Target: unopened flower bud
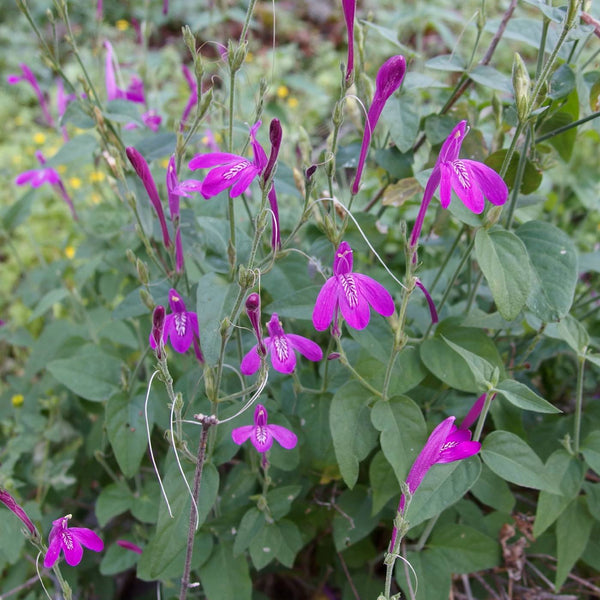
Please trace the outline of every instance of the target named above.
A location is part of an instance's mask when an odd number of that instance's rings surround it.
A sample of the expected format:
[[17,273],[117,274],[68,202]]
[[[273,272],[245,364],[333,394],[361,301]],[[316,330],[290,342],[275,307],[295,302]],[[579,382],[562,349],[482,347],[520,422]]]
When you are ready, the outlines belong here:
[[148,274],[148,270],[146,265],[143,261],[138,258],[136,261],[136,268],[140,282],[145,285],[148,283],[149,279]]
[[529,93],[531,81],[523,60],[519,54],[515,52],[512,75],[512,81],[515,94],[515,99],[519,120],[522,122],[526,121],[529,115],[530,103],[530,97]]
[[247,51],[247,42],[243,41],[237,48],[234,47],[234,43],[230,39],[228,46],[228,58],[231,71],[234,72],[238,70],[246,59]]
[[37,530],[28,516],[23,509],[8,492],[0,488],[0,503],[2,503],[21,520],[32,536],[38,537]]
[[126,251],[126,257],[131,264],[134,265],[136,264],[136,257],[133,251],[129,248]]
[[258,293],[251,293],[246,300],[246,311],[256,335],[258,347],[259,356],[266,356],[266,348],[264,344],[260,319],[261,318],[260,303],[260,297]]
[[191,54],[195,56],[196,50],[196,41],[194,36],[189,26],[185,25],[182,29],[182,36],[185,44]]
[[141,299],[144,304],[149,310],[153,311],[156,305],[152,297],[148,292],[146,289],[142,289],[139,291],[140,297]]
[[340,353],[338,352],[332,352],[327,356],[327,360],[336,360],[340,358]]
[[159,360],[162,358],[162,353],[164,345],[163,340],[165,321],[165,308],[159,304],[153,311],[152,320],[152,329],[151,334],[155,344],[156,350],[156,355]]

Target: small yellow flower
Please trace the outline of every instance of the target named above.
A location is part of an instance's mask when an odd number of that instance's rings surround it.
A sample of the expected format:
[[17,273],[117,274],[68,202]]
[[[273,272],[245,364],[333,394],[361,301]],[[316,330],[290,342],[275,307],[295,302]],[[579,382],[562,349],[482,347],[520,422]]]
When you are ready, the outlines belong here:
[[120,19],[116,21],[116,28],[120,31],[126,31],[129,27],[130,26],[128,21],[124,19]]
[[297,107],[299,103],[298,99],[295,97],[290,97],[287,101],[288,106],[293,109]]
[[73,246],[69,245],[67,245],[64,251],[65,255],[68,259],[73,259],[76,253],[76,249]]
[[104,181],[105,179],[105,173],[101,171],[92,171],[89,176],[89,179],[91,183],[100,183]]
[[99,204],[101,201],[101,197],[100,195],[96,193],[92,193],[91,195],[91,199],[93,204]]
[[165,158],[161,160],[161,166],[166,169],[167,168],[169,163],[169,159],[167,158]]
[[16,394],[12,396],[11,401],[12,405],[17,408],[21,406],[24,402],[24,396],[21,394]]
[[282,85],[277,88],[277,92],[276,93],[278,97],[282,99],[286,98],[289,94],[289,90],[286,85]]
[[46,138],[45,134],[41,132],[38,132],[34,134],[33,139],[34,143],[38,145],[42,145],[46,142]]
[[254,58],[254,56],[252,52],[248,51],[246,55],[245,62],[249,63],[253,62]]
[[58,165],[56,169],[57,170],[59,174],[64,175],[66,172],[66,166],[64,165]]
[[72,177],[67,181],[69,181],[69,185],[75,190],[80,188],[82,184],[82,182],[80,178],[76,177]]

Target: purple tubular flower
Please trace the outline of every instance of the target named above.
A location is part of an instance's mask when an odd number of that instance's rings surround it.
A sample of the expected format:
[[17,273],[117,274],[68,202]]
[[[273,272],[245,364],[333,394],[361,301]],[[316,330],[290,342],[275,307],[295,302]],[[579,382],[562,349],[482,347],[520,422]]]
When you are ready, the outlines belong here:
[[162,206],[155,183],[147,163],[141,154],[133,147],[126,147],[126,153],[128,158],[138,176],[141,180],[145,188],[158,216],[162,232],[165,247],[169,247],[171,243]]
[[316,330],[321,331],[326,330],[334,317],[337,324],[338,309],[349,326],[358,329],[363,329],[368,325],[370,318],[370,307],[385,317],[391,316],[395,309],[393,298],[385,288],[372,278],[362,274],[352,272],[353,262],[352,249],[346,241],[340,243],[335,255],[333,266],[333,276],[326,281],[318,295],[313,313],[313,324]]
[[162,121],[162,117],[153,109],[152,109],[142,114],[142,121],[148,128],[154,132],[157,132],[160,127]]
[[28,184],[35,188],[39,187],[46,183],[50,184],[61,197],[69,208],[74,219],[78,219],[73,203],[62,181],[58,172],[54,169],[50,167],[42,167],[46,163],[46,159],[40,151],[36,151],[35,155],[42,168],[29,170],[22,173],[16,177],[14,181],[16,185],[23,186]]
[[[485,403],[486,394],[482,394],[475,402],[463,420],[459,428],[461,430],[465,430],[471,427],[471,426],[478,418],[482,410]],[[491,399],[492,400],[495,398],[496,394],[492,394]]]
[[262,356],[266,356],[267,352],[262,333],[261,322],[260,297],[258,293],[250,293],[246,300],[246,311],[255,333],[257,340],[257,351]]
[[373,99],[367,115],[360,155],[357,170],[352,188],[352,195],[358,192],[361,177],[370,143],[372,133],[376,126],[382,111],[388,99],[401,86],[406,70],[406,63],[405,58],[401,55],[397,55],[388,59],[380,68],[376,77],[376,88]]
[[33,73],[26,64],[20,63],[20,67],[23,75],[18,75],[12,74],[7,76],[7,81],[10,85],[14,85],[21,81],[26,81],[30,84],[38,98],[39,103],[45,119],[49,127],[54,127],[54,121],[49,110],[48,103],[44,94],[39,86],[37,79]]
[[466,119],[457,124],[443,144],[433,170],[427,182],[421,206],[411,235],[410,242],[411,247],[416,246],[419,238],[426,210],[438,186],[440,187],[440,199],[443,209],[449,208],[453,189],[465,206],[475,214],[480,214],[483,210],[485,205],[484,196],[494,205],[502,205],[506,202],[508,195],[508,188],[499,174],[485,164],[476,161],[458,158],[462,142],[468,131]]
[[[479,452],[481,446],[479,442],[470,441],[471,433],[466,430],[458,429],[454,423],[456,417],[452,416],[444,420],[433,430],[421,452],[416,459],[409,472],[406,483],[411,495],[415,493],[427,473],[433,465],[453,462],[467,458]],[[398,512],[403,513],[405,506],[405,498],[403,493],[398,508]],[[390,545],[391,550],[394,546],[398,529],[394,528]]]
[[182,71],[190,89],[190,95],[181,117],[180,126],[180,132],[184,129],[187,120],[193,108],[196,104],[198,100],[198,88],[197,83],[190,70],[185,64],[182,64]]
[[[204,362],[203,356],[199,344],[200,339],[197,314],[186,310],[185,304],[175,289],[171,289],[169,293],[169,304],[172,313],[166,316],[163,333],[163,344],[169,339],[174,350],[179,353],[185,353],[193,343],[196,356],[200,362]],[[151,332],[149,340],[150,345],[153,349],[157,349],[157,344]]]
[[184,261],[183,251],[179,221],[180,217],[180,197],[179,184],[176,170],[174,154],[169,161],[167,168],[166,183],[167,187],[169,208],[171,218],[175,231],[175,250],[176,268],[177,272],[183,271]]
[[203,168],[211,168],[208,174],[195,191],[199,191],[205,199],[211,198],[230,187],[230,195],[233,199],[246,191],[252,182],[263,170],[267,163],[266,153],[256,139],[256,133],[262,122],[258,121],[250,130],[250,136],[254,157],[253,161],[241,156],[223,152],[214,152],[196,156],[189,162],[189,168],[193,170]]
[[[311,361],[320,361],[323,356],[321,348],[314,342],[302,336],[294,334],[286,334],[279,320],[277,313],[274,313],[267,325],[269,336],[264,339],[264,343],[271,358],[271,362],[274,369],[282,373],[289,374],[294,371],[296,364],[295,350]],[[243,358],[240,369],[244,375],[252,375],[260,368],[260,359],[257,343]]]
[[142,554],[143,552],[142,548],[132,542],[125,540],[117,540],[116,543],[119,546],[123,548],[134,552],[138,554]]
[[[282,136],[282,129],[279,119],[274,118],[270,124],[270,134],[271,150],[268,162],[262,173],[263,181],[267,183],[272,174],[277,159],[281,144]],[[280,248],[281,244],[278,205],[274,184],[272,182],[268,193],[268,197],[272,213],[272,237],[271,244],[274,249]]]
[[266,453],[272,446],[274,439],[285,449],[293,449],[297,443],[297,436],[290,430],[282,426],[269,424],[267,423],[268,413],[264,406],[259,404],[256,407],[254,415],[254,424],[240,427],[232,430],[232,438],[235,444],[241,445],[249,438],[259,453]]
[[43,563],[45,568],[52,568],[58,560],[61,551],[63,551],[67,563],[71,566],[77,566],[81,561],[84,547],[97,552],[103,551],[104,546],[103,542],[97,534],[88,528],[68,527],[68,521],[72,515],[66,515],[66,516],[54,521],[52,529],[49,536],[49,545]]
[[354,68],[354,25],[356,5],[356,0],[342,0],[342,4],[347,31],[348,39],[348,49],[346,75],[346,82],[350,81],[351,76]]
[[109,41],[105,41],[104,45],[106,49],[105,68],[105,84],[108,100],[123,99],[136,103],[145,104],[145,98],[143,82],[138,77],[133,77],[129,86],[125,89],[121,88],[117,85],[115,69],[116,61],[112,46]]
[[431,316],[432,323],[436,324],[439,320],[438,314],[436,309],[435,304],[431,296],[428,291],[420,280],[416,277],[415,284],[423,293],[425,297],[428,304]]
[[0,503],[2,503],[21,520],[30,533],[32,535],[37,537],[37,532],[35,527],[30,519],[24,510],[6,490],[0,488]]

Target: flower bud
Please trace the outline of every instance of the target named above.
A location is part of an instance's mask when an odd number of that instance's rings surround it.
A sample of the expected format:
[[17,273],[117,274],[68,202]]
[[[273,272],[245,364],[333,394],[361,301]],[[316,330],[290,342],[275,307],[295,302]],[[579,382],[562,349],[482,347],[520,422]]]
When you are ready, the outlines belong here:
[[145,285],[148,284],[149,279],[148,274],[148,270],[146,265],[143,261],[138,258],[136,261],[136,267],[139,279],[141,283]]
[[261,318],[260,303],[260,297],[258,293],[251,293],[246,300],[246,311],[256,335],[258,347],[258,352],[260,356],[266,356],[266,348],[264,344],[260,319]]
[[152,319],[152,329],[151,334],[156,346],[156,355],[159,360],[162,358],[162,350],[164,345],[163,340],[165,321],[165,307],[159,305],[154,308]]
[[529,92],[531,81],[525,65],[520,55],[515,52],[512,74],[512,81],[515,94],[515,99],[519,120],[524,123],[529,116],[530,102]]
[[148,292],[146,289],[141,289],[139,292],[140,297],[145,306],[150,310],[153,311],[156,305],[152,297]]

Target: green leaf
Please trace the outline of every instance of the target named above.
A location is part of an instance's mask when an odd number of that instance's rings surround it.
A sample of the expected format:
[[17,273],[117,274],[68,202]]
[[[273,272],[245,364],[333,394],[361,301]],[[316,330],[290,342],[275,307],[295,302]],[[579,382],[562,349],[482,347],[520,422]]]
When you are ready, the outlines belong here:
[[143,125],[139,109],[134,103],[123,99],[116,99],[106,103],[106,109],[103,114],[108,119],[118,123],[127,123],[134,122],[139,125]]
[[81,101],[73,101],[68,104],[60,121],[61,126],[67,125],[69,123],[80,129],[92,129],[95,125],[95,119],[86,112]]
[[500,564],[500,549],[497,541],[477,530],[466,525],[450,523],[435,529],[427,545],[432,549],[440,551],[443,555],[452,572],[456,574],[466,574],[495,567]]
[[249,547],[249,552],[254,566],[257,570],[261,570],[277,557],[283,542],[281,532],[276,523],[266,523],[251,541]]
[[372,398],[358,382],[350,381],[339,389],[334,396],[330,408],[330,424],[336,458],[344,481],[349,488],[353,488],[358,478],[358,472],[359,462],[367,456],[377,442],[377,432],[370,423],[368,403]]
[[60,302],[69,295],[68,291],[64,288],[59,288],[50,291],[43,296],[37,304],[36,307],[29,318],[29,322],[30,322],[41,316],[55,304]]
[[471,489],[471,493],[481,502],[501,512],[510,513],[515,505],[516,500],[509,487],[505,481],[499,477],[484,464],[480,476]]
[[337,501],[337,507],[341,510],[336,512],[333,521],[333,537],[336,549],[339,552],[343,550],[362,539],[374,529],[378,522],[378,515],[372,516],[372,499],[368,490],[363,486],[358,486],[352,490],[346,490]]
[[133,496],[130,490],[123,484],[112,483],[103,488],[96,501],[95,510],[99,525],[103,527],[107,524],[109,520],[115,516],[123,513],[131,508]]
[[487,390],[495,376],[494,371],[494,366],[477,354],[468,350],[453,342],[447,339],[442,335],[441,337],[445,343],[449,345],[454,351],[462,357],[476,382],[482,391]]
[[115,543],[108,546],[100,564],[100,573],[105,576],[109,576],[126,571],[135,565],[140,555],[128,549],[123,548]]
[[387,460],[383,452],[378,451],[371,461],[369,468],[369,478],[370,486],[373,491],[373,515],[378,514],[391,498],[395,497],[400,498],[400,488],[393,468]]
[[577,277],[577,257],[575,247],[571,239],[561,230],[548,223],[537,221],[529,221],[517,229],[516,233],[526,245],[532,269],[532,288],[527,304],[528,308],[541,319],[546,322],[557,321],[565,316],[570,309],[573,299]]
[[[427,550],[416,552],[407,552],[406,559],[416,573],[417,583],[415,577],[410,568],[405,568],[401,561],[397,561],[395,569],[395,576],[398,584],[405,593],[403,597],[413,598],[409,590],[416,591],[415,600],[438,600],[450,598],[450,591],[452,579],[452,573],[444,552],[437,550]],[[407,574],[410,579],[410,586],[406,579]]]
[[586,437],[581,446],[581,450],[586,462],[592,470],[593,469],[597,474],[600,474],[600,431],[597,430],[592,432]]
[[469,77],[475,82],[487,88],[496,90],[510,94],[513,92],[513,86],[510,78],[496,69],[487,65],[478,65],[469,72]]
[[406,512],[406,518],[412,527],[438,514],[461,499],[471,488],[479,477],[482,468],[481,461],[476,457],[471,457],[466,459],[447,464],[435,464],[426,475],[423,481],[417,489]]
[[533,530],[534,537],[538,538],[562,513],[574,497],[579,494],[583,480],[584,474],[581,462],[563,450],[557,450],[550,457],[546,463],[546,474],[559,484],[560,494],[555,494],[542,490],[539,496]]
[[565,341],[579,356],[583,356],[590,343],[590,338],[588,332],[580,322],[570,315],[566,315],[559,323],[551,323],[546,327],[545,334],[551,337]]
[[206,363],[213,366],[218,361],[222,339],[220,329],[222,320],[229,314],[233,307],[238,286],[227,283],[213,272],[209,272],[198,280],[196,309],[198,317],[199,329],[201,333],[201,347]]
[[[105,414],[107,434],[119,466],[126,477],[132,477],[136,475],[147,447],[147,434],[144,409],[145,395],[137,395],[130,398],[124,392],[111,397],[106,406]],[[152,404],[148,406],[148,426],[152,431],[153,421],[153,413]]]
[[427,430],[421,409],[408,397],[398,396],[387,401],[378,400],[373,407],[371,413],[371,420],[376,429],[381,432],[380,441],[382,450],[388,462],[392,467],[396,476],[396,494],[399,490],[398,483],[404,481],[412,464],[426,442],[427,436]]
[[264,514],[255,507],[251,507],[244,515],[237,530],[233,547],[233,555],[237,557],[247,549],[252,541],[258,534],[264,526],[266,522]]
[[267,497],[267,504],[269,508],[271,516],[275,521],[278,521],[288,514],[291,509],[291,504],[301,491],[303,487],[300,485],[289,485],[278,487],[268,492]]
[[[145,580],[167,579],[173,577],[181,576],[181,569],[185,556],[190,518],[191,499],[176,462],[172,459],[163,482],[170,502],[173,519],[163,499],[161,501],[156,531],[140,558],[138,566],[138,578]],[[213,463],[205,463],[203,470],[198,506],[198,520],[200,525],[204,522],[216,499],[219,485],[219,474]],[[208,534],[196,534],[194,545],[193,565],[195,569],[208,555],[212,547],[212,536]],[[189,482],[193,480],[194,465],[183,463],[183,469]],[[196,545],[200,546],[196,553]]]
[[246,559],[244,555],[234,557],[231,544],[220,541],[215,547],[208,561],[203,564],[200,569],[200,578],[207,600],[252,600],[252,584]]
[[[487,386],[480,380],[486,378],[476,378],[471,368],[463,356],[454,349],[457,346],[478,358],[483,362],[478,362],[478,367],[483,373],[487,373],[487,362],[493,368],[498,368],[502,379],[503,373],[503,365],[496,346],[484,331],[480,329],[456,326],[454,321],[449,320],[438,324],[436,335],[422,343],[420,350],[421,359],[427,368],[440,380],[452,388],[478,395],[487,390]],[[455,346],[450,346],[449,341]]]
[[390,99],[385,106],[381,116],[382,120],[389,129],[390,136],[398,150],[402,153],[406,153],[412,150],[419,129],[420,117],[419,104],[412,95],[403,94],[397,99]]
[[458,72],[462,72],[465,70],[466,66],[461,57],[454,53],[450,54],[437,56],[430,59],[425,63],[425,67],[431,69]]
[[[542,174],[531,161],[527,157],[524,171],[521,182],[520,193],[525,195],[530,194],[539,188],[542,181]],[[512,157],[504,179],[509,188],[514,188],[516,175],[517,174],[519,159],[519,153],[515,152]],[[485,164],[498,172],[501,170],[507,152],[506,148],[495,152],[486,158]]]
[[105,401],[119,390],[121,367],[120,361],[106,353],[98,346],[90,344],[80,348],[77,355],[69,358],[55,360],[47,364],[48,371],[61,383],[77,395],[87,400],[94,401]]
[[98,146],[98,142],[94,136],[86,133],[87,134],[81,134],[72,138],[64,144],[56,154],[45,163],[44,167],[49,168],[55,168],[61,165],[65,165],[77,161],[81,161],[82,157],[91,157]]
[[165,132],[163,133],[154,134],[146,137],[135,145],[135,148],[143,155],[147,162],[173,154],[176,142],[176,135],[171,132]]
[[561,64],[554,72],[551,77],[549,86],[548,97],[554,100],[566,97],[576,88],[576,81],[575,74],[571,67],[567,64]]
[[565,581],[571,569],[582,555],[587,545],[594,523],[594,518],[590,515],[583,497],[578,497],[571,502],[558,519],[556,528],[557,546],[557,567],[555,581],[555,591],[558,592]]
[[512,404],[520,409],[541,413],[558,413],[563,412],[531,390],[528,386],[512,379],[506,379],[499,383],[493,390],[501,395]]
[[291,569],[294,564],[296,556],[304,544],[300,531],[295,523],[284,519],[278,523],[282,537],[282,542],[277,559],[280,562],[285,566]]
[[504,319],[510,321],[516,318],[524,307],[530,291],[530,283],[531,277],[527,251],[523,242],[512,232],[501,230],[494,230],[488,231],[482,228],[477,231],[475,239],[475,250],[477,259],[489,285],[499,312]]
[[482,445],[481,456],[484,462],[492,471],[505,480],[525,487],[549,491],[554,494],[559,492],[557,484],[546,476],[544,465],[538,456],[525,441],[513,434],[505,431],[494,431],[486,437]]

